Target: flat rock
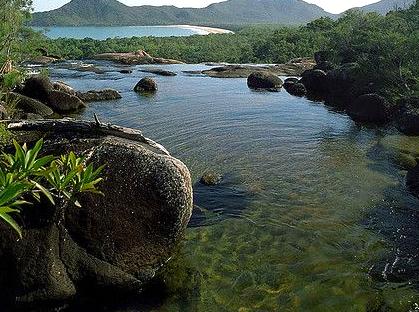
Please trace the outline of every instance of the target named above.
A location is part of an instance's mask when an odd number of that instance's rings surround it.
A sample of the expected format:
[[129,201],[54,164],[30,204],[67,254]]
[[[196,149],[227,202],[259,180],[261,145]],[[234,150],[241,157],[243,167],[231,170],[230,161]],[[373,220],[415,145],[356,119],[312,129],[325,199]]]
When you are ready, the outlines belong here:
[[174,72],[161,69],[156,68],[154,69],[142,69],[139,71],[143,72],[150,73],[157,75],[164,76],[174,76],[178,75]]
[[160,58],[151,56],[144,51],[141,50],[136,52],[120,53],[105,53],[99,54],[94,56],[94,59],[99,60],[106,60],[124,64],[181,64],[185,64],[182,62],[177,60]]

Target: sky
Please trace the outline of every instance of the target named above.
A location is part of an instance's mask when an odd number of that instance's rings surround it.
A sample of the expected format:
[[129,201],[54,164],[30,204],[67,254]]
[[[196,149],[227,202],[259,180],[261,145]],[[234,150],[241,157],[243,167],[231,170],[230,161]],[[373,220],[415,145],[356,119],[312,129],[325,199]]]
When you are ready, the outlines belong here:
[[[212,3],[218,2],[222,2],[222,0],[118,0],[127,5],[133,6],[146,4],[151,5],[174,5],[180,7],[203,7],[207,6]],[[334,13],[340,13],[350,8],[355,7],[361,6],[373,3],[379,0],[304,0],[307,2],[312,3],[318,5],[322,7],[327,11]],[[71,1],[69,0],[34,0],[34,5],[35,11],[44,11],[54,9],[59,7]]]

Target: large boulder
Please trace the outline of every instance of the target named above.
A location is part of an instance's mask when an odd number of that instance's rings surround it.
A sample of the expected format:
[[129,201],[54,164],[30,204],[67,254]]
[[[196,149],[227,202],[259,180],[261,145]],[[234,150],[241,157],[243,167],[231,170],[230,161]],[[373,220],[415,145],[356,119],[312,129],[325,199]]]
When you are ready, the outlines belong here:
[[134,91],[141,93],[155,92],[158,88],[157,84],[152,78],[146,77],[144,78],[143,78],[138,82],[134,88]]
[[284,84],[284,87],[287,92],[292,95],[301,97],[306,95],[307,93],[306,87],[301,83],[297,82],[298,83],[292,83]]
[[396,120],[396,124],[398,129],[405,134],[410,135],[419,135],[419,97],[411,97],[409,98],[404,98],[398,101],[399,111],[398,116]]
[[[2,302],[17,303],[33,306],[43,302],[57,302],[72,299],[76,296],[109,291],[112,295],[138,293],[155,274],[172,256],[183,236],[192,213],[192,189],[189,171],[183,163],[169,155],[165,149],[131,129],[122,136],[130,139],[107,135],[113,128],[109,126],[103,126],[103,132],[92,123],[73,121],[76,125],[72,131],[71,120],[17,124],[27,134],[28,125],[40,125],[30,128],[38,130],[31,135],[31,141],[46,135],[44,153],[57,155],[74,151],[77,155],[87,155],[87,162],[97,166],[106,165],[102,175],[104,179],[98,187],[105,195],[90,194],[79,196],[81,209],[68,202],[58,207],[46,205],[25,210],[22,216],[24,226],[23,239],[17,241],[15,232],[4,227],[4,223],[0,222],[1,233],[0,240],[0,295]],[[57,208],[64,208],[64,217],[57,217]]]
[[14,109],[16,109],[18,113],[22,112],[26,114],[28,113],[35,114],[39,115],[45,118],[52,116],[54,112],[51,108],[37,100],[17,93],[11,92],[9,95],[10,100],[14,102]]
[[53,89],[56,90],[67,93],[71,95],[76,95],[76,91],[69,85],[61,81],[55,81],[57,82],[53,82],[52,85]]
[[47,102],[49,107],[53,109],[55,112],[64,113],[73,112],[85,108],[86,106],[83,101],[76,96],[72,95],[68,93],[56,90],[53,90],[48,93],[48,98]]
[[394,112],[394,106],[390,103],[383,97],[379,95],[375,94],[366,94],[357,98],[357,99],[347,106],[346,111],[350,117],[356,121],[379,124],[382,124],[390,120]]
[[121,99],[122,98],[121,94],[117,91],[112,89],[104,89],[102,90],[92,90],[85,92],[77,92],[77,95],[82,101],[87,102],[105,101]]
[[272,73],[263,71],[257,71],[259,72],[254,72],[249,75],[247,80],[247,84],[249,88],[257,90],[262,89],[270,91],[278,91],[282,88],[283,82],[278,76]]
[[324,71],[317,69],[312,69],[304,72],[300,81],[305,87],[309,93],[318,94],[324,94],[327,90],[327,83],[326,74]]
[[53,90],[53,86],[49,78],[41,75],[36,76],[32,76],[25,80],[23,89],[22,94],[26,96],[37,100],[43,103],[47,103],[48,95],[51,90]]

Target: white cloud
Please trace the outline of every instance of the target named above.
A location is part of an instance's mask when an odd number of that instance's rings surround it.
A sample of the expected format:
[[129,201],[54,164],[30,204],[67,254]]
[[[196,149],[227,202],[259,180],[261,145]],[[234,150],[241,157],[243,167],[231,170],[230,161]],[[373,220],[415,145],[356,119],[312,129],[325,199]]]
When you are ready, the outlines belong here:
[[[204,7],[212,3],[218,2],[222,2],[224,0],[119,0],[126,4],[131,6],[148,4],[149,5],[174,5],[180,7]],[[338,13],[342,12],[350,8],[360,6],[380,1],[378,0],[304,0],[307,2],[316,4],[322,7],[329,12]],[[61,6],[70,1],[68,0],[34,0],[34,6],[36,11],[41,11],[50,10]]]

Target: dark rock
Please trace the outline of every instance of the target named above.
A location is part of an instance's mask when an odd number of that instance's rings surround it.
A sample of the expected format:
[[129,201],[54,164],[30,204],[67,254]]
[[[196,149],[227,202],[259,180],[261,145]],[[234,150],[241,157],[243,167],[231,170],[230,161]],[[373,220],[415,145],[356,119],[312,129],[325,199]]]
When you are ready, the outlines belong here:
[[142,93],[143,92],[154,92],[158,90],[157,84],[154,80],[148,77],[144,77],[146,78],[141,79],[134,88],[134,91]]
[[11,93],[9,94],[10,98],[13,102],[15,102],[14,108],[22,111],[25,113],[30,113],[39,115],[45,118],[48,117],[52,116],[54,113],[52,109],[46,105],[32,98],[16,93]]
[[175,76],[178,75],[174,72],[161,69],[142,69],[141,72],[151,73],[162,76]]
[[[0,295],[3,307],[5,302],[23,304],[32,307],[41,303],[66,301],[80,295],[94,293],[131,294],[140,292],[144,286],[170,258],[183,236],[192,211],[192,189],[189,171],[183,163],[149,145],[115,137],[82,136],[79,131],[62,133],[47,132],[38,134],[46,137],[44,152],[57,155],[71,151],[88,156],[87,162],[97,166],[107,164],[103,173],[104,180],[98,188],[104,192],[104,196],[88,194],[80,197],[81,209],[68,204],[57,207],[46,205],[25,210],[21,216],[24,223],[24,238],[16,241],[16,234],[0,221],[0,229],[2,233],[0,237]],[[57,217],[59,209],[64,209],[64,219]]]
[[385,98],[376,94],[366,94],[359,97],[354,101],[347,106],[346,110],[349,116],[356,121],[373,123],[380,124],[384,123],[390,120],[394,111],[394,106],[388,102]]
[[61,81],[55,81],[57,82],[53,82],[52,85],[53,89],[56,90],[72,95],[76,96],[76,92],[72,87],[65,83]]
[[408,188],[412,193],[414,195],[419,198],[419,165],[416,165],[414,168],[408,171],[406,179],[406,185]]
[[300,82],[304,85],[308,92],[316,94],[324,94],[327,90],[327,83],[326,74],[324,71],[316,69],[311,69],[313,70],[308,70],[303,73]]
[[85,92],[78,92],[77,95],[81,100],[85,102],[106,101],[112,100],[121,99],[122,97],[118,91],[111,89],[105,89],[103,90],[92,90]]
[[25,80],[24,85],[22,92],[22,94],[26,96],[37,100],[43,103],[47,103],[47,100],[49,92],[53,89],[53,85],[48,77],[40,76],[32,76]]
[[336,67],[333,64],[333,63],[326,61],[323,62],[318,64],[313,67],[314,70],[321,70],[325,72],[327,72],[334,69]]
[[86,106],[83,101],[76,96],[57,90],[53,90],[48,93],[48,100],[47,102],[49,107],[53,109],[56,112],[62,113],[73,112],[85,108]]
[[279,91],[283,84],[283,81],[277,76],[271,73],[267,72],[255,72],[251,74],[250,74],[247,80],[247,84],[249,88],[254,89],[263,89],[271,91]]
[[119,71],[119,73],[126,74],[131,74],[133,71],[130,69],[123,69]]
[[219,173],[211,171],[209,171],[204,173],[200,180],[200,183],[205,185],[210,186],[218,185],[222,180],[222,175],[219,174]]
[[284,88],[286,84],[291,84],[298,83],[299,81],[299,79],[295,77],[289,77],[291,78],[286,78],[284,82]]
[[307,91],[305,87],[302,83],[296,82],[298,83],[284,84],[284,87],[289,94],[296,96],[301,96],[299,97],[306,95]]
[[410,135],[419,135],[419,97],[411,97],[409,98],[404,98],[398,101],[399,111],[398,115],[396,119],[396,125],[399,130],[405,134]]

